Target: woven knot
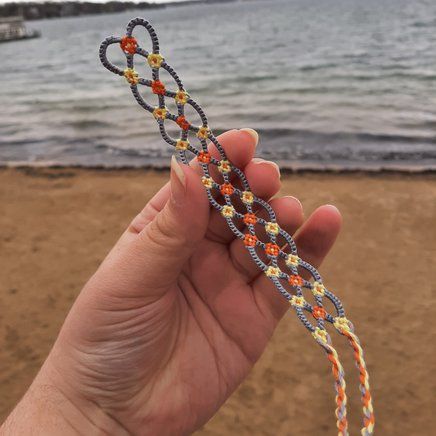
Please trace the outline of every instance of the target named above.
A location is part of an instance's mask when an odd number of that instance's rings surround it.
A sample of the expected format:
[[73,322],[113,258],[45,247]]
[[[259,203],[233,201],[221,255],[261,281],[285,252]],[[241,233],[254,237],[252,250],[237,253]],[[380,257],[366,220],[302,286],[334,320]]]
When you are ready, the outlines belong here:
[[276,235],[278,234],[280,229],[279,228],[278,224],[274,222],[268,222],[265,224],[265,228],[266,232],[272,235]]
[[225,205],[222,210],[221,213],[225,218],[231,218],[234,216],[235,212],[235,210],[233,206]]
[[124,36],[121,41],[120,44],[121,49],[126,53],[130,54],[134,54],[136,51],[138,45],[136,40],[134,37]]
[[300,296],[292,296],[291,300],[290,298],[290,303],[293,307],[304,308],[306,304],[304,297]]
[[323,284],[316,281],[312,284],[312,293],[316,296],[317,296],[321,297],[325,295],[325,288]]
[[276,257],[278,256],[280,252],[280,248],[277,244],[271,243],[267,243],[265,246],[265,251],[268,256],[272,257]]
[[213,180],[212,178],[203,176],[201,180],[205,188],[209,189],[213,188]]
[[288,281],[292,286],[297,287],[301,287],[303,284],[304,283],[302,277],[298,275],[294,274],[295,275],[290,275]]
[[257,220],[257,218],[255,214],[251,213],[246,213],[243,218],[243,222],[248,225],[252,225],[256,224]]
[[176,149],[179,150],[183,150],[181,151],[187,150],[189,145],[189,141],[180,139],[178,139],[176,143]]
[[177,104],[182,105],[186,104],[189,98],[189,96],[187,92],[183,90],[178,90],[174,98]]
[[323,344],[327,344],[331,343],[330,338],[326,330],[318,327],[316,327],[314,331],[312,333],[313,337],[320,343]]
[[345,317],[335,317],[334,320],[333,324],[338,331],[342,333],[343,332],[351,332],[352,330],[350,321]]
[[227,160],[222,160],[218,162],[218,170],[222,173],[229,173],[231,170],[231,165],[229,161]]
[[312,315],[313,315],[315,319],[325,319],[327,314],[326,310],[323,307],[319,306],[314,306],[312,309]]
[[166,117],[167,113],[167,109],[166,108],[162,108],[158,107],[153,110],[153,116],[158,120],[164,120]]
[[221,194],[225,195],[229,195],[229,196],[233,194],[234,192],[234,186],[229,183],[225,183],[220,186],[220,190]]
[[201,151],[197,156],[198,161],[202,163],[206,164],[210,163],[211,159],[211,155],[207,152]]
[[139,83],[139,76],[137,72],[132,68],[126,68],[123,73],[124,76],[128,83],[132,85],[135,85]]
[[245,246],[250,247],[254,247],[257,243],[257,237],[254,235],[250,234],[246,234],[244,237],[244,242]]
[[299,263],[299,258],[298,256],[293,254],[289,254],[286,258],[286,265],[292,267],[297,267]]
[[241,199],[244,204],[251,205],[254,201],[254,196],[252,192],[248,191],[244,191],[241,195]]
[[270,266],[266,269],[265,274],[269,277],[279,277],[280,275],[280,269],[277,267]]
[[165,95],[166,89],[164,84],[159,80],[153,80],[151,84],[151,88],[153,93],[159,95]]
[[164,60],[164,59],[160,54],[156,53],[152,53],[147,56],[148,65],[149,64],[151,68],[156,68],[154,69],[160,68]]
[[200,139],[207,139],[211,133],[209,127],[205,126],[200,126],[197,132],[197,137]]

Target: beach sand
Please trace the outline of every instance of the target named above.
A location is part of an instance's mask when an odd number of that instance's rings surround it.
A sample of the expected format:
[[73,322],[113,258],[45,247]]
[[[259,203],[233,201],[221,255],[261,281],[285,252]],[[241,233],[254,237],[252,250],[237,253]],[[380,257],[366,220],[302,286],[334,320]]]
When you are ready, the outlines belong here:
[[[427,435],[436,427],[434,362],[435,297],[431,289],[436,281],[434,262],[436,251],[436,175],[368,174],[326,174],[308,173],[283,176],[282,193],[295,195],[301,199],[307,215],[321,203],[334,203],[342,211],[344,219],[343,231],[330,256],[321,269],[326,282],[342,300],[364,346],[373,389],[378,435]],[[129,221],[168,177],[168,173],[142,170],[40,169],[4,169],[0,171],[0,270],[0,418],[4,418],[25,391],[46,356],[71,305],[85,282],[97,267]],[[293,314],[289,313],[280,324],[268,348],[248,378],[213,419],[197,435],[335,435],[334,394],[329,364],[324,354]],[[350,408],[351,434],[359,434],[360,406],[357,385],[357,372],[352,364],[351,351],[340,337],[333,335],[346,368]]]

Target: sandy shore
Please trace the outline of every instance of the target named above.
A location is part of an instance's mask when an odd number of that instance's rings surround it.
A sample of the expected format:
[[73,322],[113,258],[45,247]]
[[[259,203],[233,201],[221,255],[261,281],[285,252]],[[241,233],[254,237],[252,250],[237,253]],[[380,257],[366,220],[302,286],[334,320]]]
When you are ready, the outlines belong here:
[[[432,409],[436,385],[433,368],[435,360],[434,338],[432,334],[436,326],[434,285],[436,278],[434,263],[436,252],[436,176],[340,174],[303,174],[284,176],[282,193],[295,195],[301,199],[307,214],[322,203],[333,203],[341,209],[344,217],[344,228],[336,246],[322,269],[325,279],[342,299],[365,347],[375,399],[378,435],[427,435],[436,425],[436,415]],[[68,310],[83,285],[132,217],[168,177],[166,173],[138,170],[109,171],[70,169],[2,169],[0,173],[0,263],[1,267],[0,294],[0,418],[4,418],[28,386],[48,352]],[[280,324],[270,345],[250,376],[215,417],[197,434],[202,435],[308,435],[335,434],[332,380],[328,363],[320,349],[291,313]],[[343,360],[348,372],[352,434],[357,434],[360,417],[357,388],[357,375],[350,358]],[[338,350],[349,357],[351,351],[344,343]]]

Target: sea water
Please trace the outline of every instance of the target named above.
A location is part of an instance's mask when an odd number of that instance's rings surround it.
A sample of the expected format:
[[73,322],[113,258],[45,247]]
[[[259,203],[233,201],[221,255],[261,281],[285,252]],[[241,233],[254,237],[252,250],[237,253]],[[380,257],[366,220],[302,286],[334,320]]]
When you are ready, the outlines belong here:
[[[41,30],[42,38],[0,44],[0,164],[66,164],[120,166],[167,165],[172,150],[159,136],[154,119],[136,104],[124,79],[110,73],[101,66],[97,55],[100,42],[109,35],[123,35],[127,21],[138,15],[151,21],[159,36],[163,55],[179,74],[192,97],[203,106],[215,134],[230,128],[253,127],[260,133],[259,154],[289,168],[369,168],[436,169],[436,0],[254,0],[210,5],[188,5],[123,13],[28,22],[28,27]],[[109,51],[110,57],[121,66],[122,54],[117,46]],[[137,32],[141,45],[149,49],[150,43],[144,32]],[[143,76],[150,74],[143,62],[138,68]],[[144,94],[149,102],[157,101],[147,90]]]

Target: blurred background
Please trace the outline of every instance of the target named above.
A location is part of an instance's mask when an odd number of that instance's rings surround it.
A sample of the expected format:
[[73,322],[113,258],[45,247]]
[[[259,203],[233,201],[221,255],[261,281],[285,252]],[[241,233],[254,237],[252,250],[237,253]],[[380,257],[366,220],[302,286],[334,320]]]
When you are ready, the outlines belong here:
[[[192,97],[201,104],[215,133],[232,128],[252,127],[260,133],[259,156],[276,161],[283,170],[281,195],[295,195],[302,200],[307,215],[321,203],[337,204],[344,216],[344,231],[322,271],[348,309],[365,346],[374,392],[379,435],[431,435],[436,421],[430,410],[436,386],[431,370],[434,365],[436,218],[436,2],[432,0],[261,0],[134,3],[8,3],[0,0],[0,271],[0,419],[5,417],[27,388],[47,354],[73,300],[127,223],[168,178],[166,171],[172,151],[158,135],[154,119],[136,104],[124,80],[103,69],[98,58],[99,43],[109,35],[123,35],[128,21],[138,15],[151,21],[159,36],[163,55],[179,74]],[[246,382],[199,435],[318,435],[335,433],[330,370],[322,354],[291,315],[282,322],[269,348]],[[350,384],[352,434],[357,432],[360,416],[357,377],[350,358],[344,357]],[[122,67],[123,54],[114,46],[109,58]],[[151,46],[144,32],[134,34],[146,50]],[[149,76],[145,66],[136,66],[142,76]],[[143,92],[148,101],[154,104],[154,96]],[[346,356],[352,352],[344,346],[340,351]]]

